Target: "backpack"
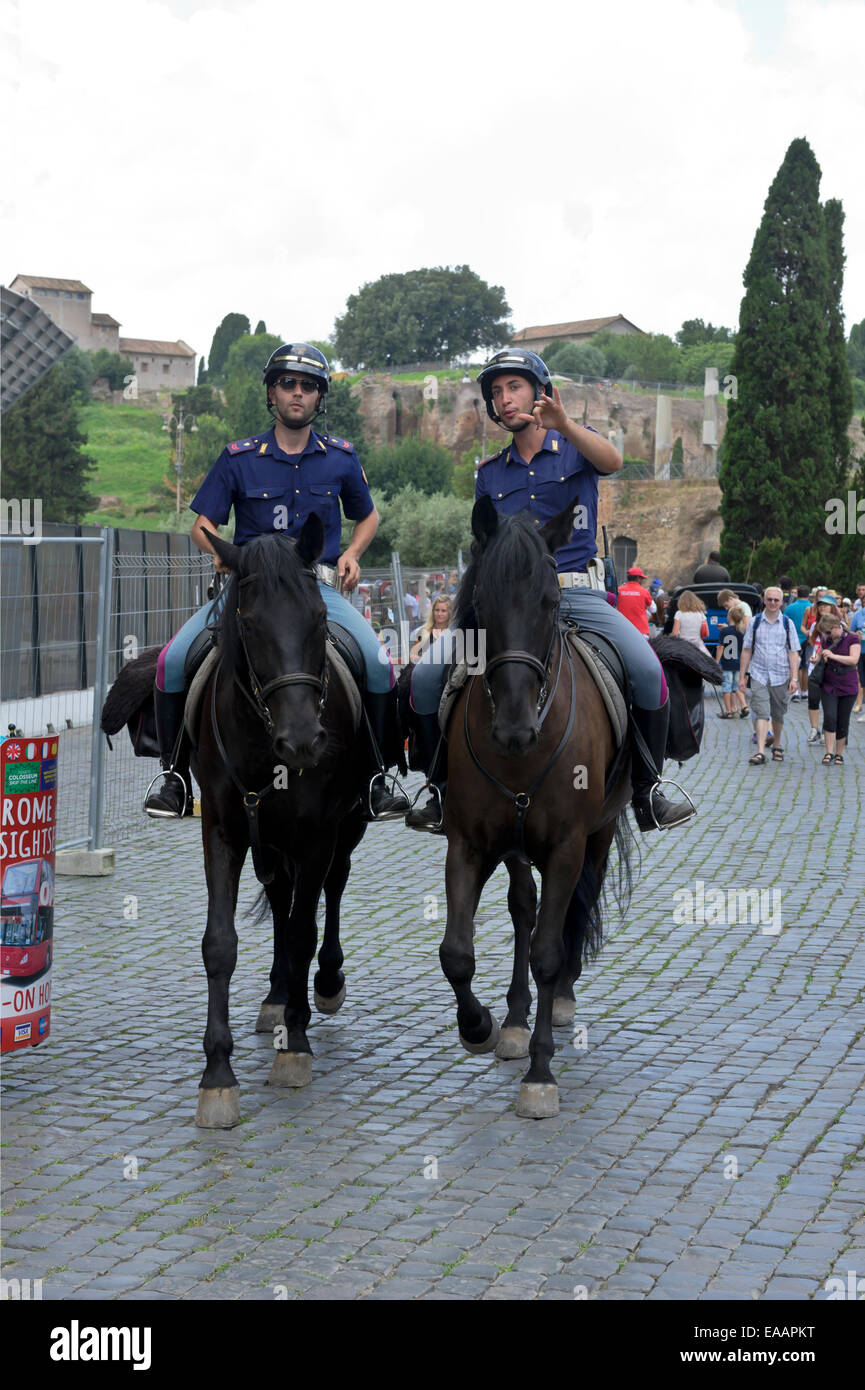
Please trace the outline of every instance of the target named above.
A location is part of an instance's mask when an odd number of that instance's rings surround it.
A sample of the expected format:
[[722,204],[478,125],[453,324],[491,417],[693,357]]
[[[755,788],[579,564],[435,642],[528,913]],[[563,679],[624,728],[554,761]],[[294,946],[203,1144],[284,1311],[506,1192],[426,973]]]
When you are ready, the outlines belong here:
[[[790,634],[790,630],[793,625],[792,620],[781,614],[779,616],[784,625],[787,651],[793,650]],[[763,613],[761,611],[754,619],[754,625],[752,639],[752,646],[756,648],[756,641],[757,633],[763,617]],[[798,640],[796,645],[799,646]]]

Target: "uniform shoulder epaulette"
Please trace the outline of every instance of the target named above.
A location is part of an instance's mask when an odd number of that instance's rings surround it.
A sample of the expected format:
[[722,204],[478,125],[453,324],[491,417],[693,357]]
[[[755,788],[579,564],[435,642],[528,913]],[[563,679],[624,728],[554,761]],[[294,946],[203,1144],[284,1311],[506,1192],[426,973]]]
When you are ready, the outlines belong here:
[[352,442],[344,440],[333,435],[329,434],[326,438],[326,442],[331,446],[348,451],[354,450],[354,446]]
[[227,445],[228,451],[233,454],[249,451],[258,446],[261,442],[261,437],[250,437],[245,439],[232,442]]
[[499,457],[501,451],[497,451],[497,452],[481,460],[478,466],[479,468]]

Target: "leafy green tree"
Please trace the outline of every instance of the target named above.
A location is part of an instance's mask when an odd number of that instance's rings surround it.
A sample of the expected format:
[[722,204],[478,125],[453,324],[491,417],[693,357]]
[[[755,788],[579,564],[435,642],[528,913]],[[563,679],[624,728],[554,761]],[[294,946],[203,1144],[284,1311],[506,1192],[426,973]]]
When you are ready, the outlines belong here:
[[58,371],[72,392],[75,400],[82,405],[90,404],[91,398],[91,387],[96,375],[92,354],[73,346],[51,370]]
[[452,564],[460,547],[467,549],[471,541],[471,515],[473,502],[440,493],[428,496],[409,486],[390,499],[379,529],[390,550],[398,550],[403,564],[410,566],[425,566],[441,564]]
[[679,368],[677,380],[682,383],[699,385],[703,384],[706,368],[714,367],[718,369],[720,383],[729,372],[735,349],[734,343],[721,341],[707,342],[682,348],[679,355]]
[[853,393],[851,375],[847,360],[842,303],[844,264],[843,235],[844,211],[840,201],[833,199],[823,205],[829,285],[827,305],[826,329],[829,360],[829,404],[836,482],[839,488],[846,486],[850,470],[851,446],[848,429],[853,411]]
[[475,440],[469,449],[461,453],[459,462],[455,467],[453,471],[452,491],[454,496],[464,500],[469,499],[473,501],[475,497],[475,478],[477,462],[484,458],[481,441]]
[[126,378],[134,374],[134,366],[131,360],[123,357],[104,348],[100,348],[95,352],[89,354],[92,359],[94,379],[99,378],[107,379],[111,390],[119,390],[123,388]]
[[834,461],[828,392],[829,360],[826,325],[829,280],[823,212],[819,200],[820,168],[806,139],[794,139],[771,186],[744,275],[745,288],[732,368],[737,393],[728,404],[728,422],[720,453],[722,560],[734,577],[776,575],[784,569],[815,578],[828,570],[825,500],[833,495]]
[[219,416],[222,410],[222,402],[213,388],[209,385],[200,385],[172,395],[172,409],[176,415],[181,405],[186,416],[192,415],[197,418],[204,415]]
[[423,268],[402,274],[390,274],[365,285],[347,300],[345,313],[336,320],[333,337],[336,354],[349,368],[383,368],[390,365],[454,359],[478,348],[492,349],[508,343],[513,330],[507,319],[510,312],[502,287],[490,286],[466,266]]
[[449,491],[453,472],[453,462],[450,450],[417,436],[408,436],[397,444],[371,450],[366,468],[370,486],[376,494],[391,497],[409,485],[420,493],[428,495]]
[[219,416],[204,413],[196,417],[196,429],[184,432],[183,488],[188,497],[192,496],[208,471],[218,458],[227,444],[239,435],[226,433],[226,421]]
[[78,523],[96,504],[97,498],[88,492],[87,486],[95,461],[82,451],[88,437],[81,431],[78,410],[80,385],[76,379],[74,364],[65,370],[62,360],[5,413],[3,432],[3,489],[5,497],[41,499],[43,521]]
[[250,323],[247,316],[239,313],[229,313],[223,319],[214,334],[208,359],[208,374],[211,381],[218,384],[222,381],[230,347],[241,336],[250,334]]
[[259,320],[254,331],[254,336],[266,334],[267,330],[264,320]]
[[225,409],[224,416],[227,441],[242,439],[269,429],[271,423],[267,407],[264,386],[244,373],[239,373],[227,379],[225,387]]
[[676,343],[683,348],[696,346],[701,344],[714,342],[725,343],[733,341],[733,335],[730,329],[723,327],[714,327],[711,323],[705,324],[702,319],[684,321],[682,326],[676,335]]
[[861,379],[865,379],[865,318],[861,322],[852,326],[847,345],[847,359],[850,370],[853,375]]
[[604,329],[592,337],[589,344],[603,353],[606,360],[606,377],[674,382],[679,379],[679,350],[676,345],[666,334],[616,334]]
[[[859,532],[858,527],[863,522],[858,518],[857,530],[849,530],[841,537],[840,544],[835,540],[834,562],[831,573],[831,581],[844,594],[853,596],[855,585],[865,579],[865,536]],[[839,495],[846,509],[848,491],[852,490],[859,501],[865,496],[865,452],[859,458],[849,483],[839,489]],[[861,422],[865,431],[865,415]]]
[[277,347],[281,346],[282,340],[275,335],[266,333],[258,335],[245,334],[235,339],[228,351],[224,372],[225,380],[242,373],[254,378],[261,385],[263,372],[268,360]]
[[596,378],[605,376],[606,366],[606,357],[600,349],[587,342],[580,344],[563,343],[555,347],[552,354],[544,358],[550,370],[562,375],[571,376],[583,375]]

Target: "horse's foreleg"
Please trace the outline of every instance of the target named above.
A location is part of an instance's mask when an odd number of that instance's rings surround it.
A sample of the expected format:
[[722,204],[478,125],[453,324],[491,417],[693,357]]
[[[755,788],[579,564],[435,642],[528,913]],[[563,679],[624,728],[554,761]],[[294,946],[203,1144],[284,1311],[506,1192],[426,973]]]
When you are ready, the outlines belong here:
[[495,867],[496,860],[482,857],[470,849],[464,840],[452,836],[449,841],[446,863],[447,923],[439,954],[443,971],[454,991],[457,1002],[457,1018],[461,1042],[468,1051],[475,1053],[491,1051],[496,1047],[500,1032],[498,1023],[488,1009],[480,1004],[470,988],[475,970],[473,924],[482,888]]
[[516,1108],[520,1117],[543,1118],[558,1114],[558,1090],[550,1065],[554,1052],[552,1017],[555,986],[566,956],[563,937],[565,916],[582,869],[583,854],[573,855],[573,844],[550,856],[544,868],[541,899],[537,925],[530,948],[530,963],[538,994],[536,1023],[529,1047],[531,1065],[522,1082]]
[[286,962],[287,1000],[284,1016],[284,1033],[278,1037],[279,1047],[275,1055],[269,1079],[270,1085],[298,1087],[308,1084],[312,1077],[312,1053],[306,1032],[311,1016],[308,1000],[308,983],[309,967],[315,951],[317,936],[316,909],[334,852],[334,839],[323,833],[318,842],[307,841],[298,855],[293,903],[288,925]]
[[283,1025],[285,1008],[288,997],[288,926],[292,903],[294,880],[294,871],[288,864],[281,864],[276,867],[273,880],[264,890],[270,906],[273,918],[274,955],[270,975],[270,989],[260,1008],[255,1028],[255,1032],[273,1034],[275,1029]]
[[345,1000],[345,977],[342,970],[344,958],[340,941],[340,908],[342,895],[348,879],[351,865],[351,854],[362,837],[365,827],[359,811],[348,816],[340,825],[333,859],[324,885],[325,903],[325,919],[323,943],[318,955],[319,968],[314,979],[314,1001],[317,1011],[326,1014],[335,1013]]
[[205,829],[206,842],[205,865],[209,899],[207,921],[202,944],[202,953],[208,980],[208,1013],[204,1044],[207,1061],[200,1084],[196,1120],[198,1126],[208,1128],[229,1128],[240,1121],[239,1088],[229,1060],[233,1049],[228,1010],[230,981],[236,964],[237,946],[235,919],[238,885],[244,854],[231,847],[219,827]]
[[531,996],[528,979],[530,941],[536,918],[537,894],[530,866],[525,861],[512,857],[506,861],[510,880],[508,904],[515,932],[513,975],[507,997],[509,1007],[495,1055],[503,1059],[520,1058],[528,1055],[530,1036],[528,1016],[531,1005]]

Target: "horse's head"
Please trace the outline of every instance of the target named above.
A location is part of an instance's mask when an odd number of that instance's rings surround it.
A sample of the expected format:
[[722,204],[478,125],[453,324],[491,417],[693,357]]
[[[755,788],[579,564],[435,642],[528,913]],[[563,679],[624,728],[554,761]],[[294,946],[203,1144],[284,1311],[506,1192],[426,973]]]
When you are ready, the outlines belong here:
[[485,680],[493,707],[491,739],[502,754],[523,755],[537,742],[540,704],[547,685],[558,622],[560,596],[554,552],[571,537],[574,521],[573,504],[540,528],[526,512],[510,517],[498,513],[489,497],[481,497],[472,512],[473,562],[463,582],[485,644]]
[[321,520],[313,513],[306,521],[296,542],[277,532],[252,539],[240,548],[204,530],[223,567],[232,572],[226,595],[220,643],[225,664],[243,680],[247,676],[250,689],[272,741],[274,753],[288,768],[299,769],[314,766],[322,756],[328,738],[321,722],[326,672],[326,609],[318,588],[315,563],[323,548],[324,532]]

